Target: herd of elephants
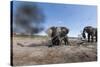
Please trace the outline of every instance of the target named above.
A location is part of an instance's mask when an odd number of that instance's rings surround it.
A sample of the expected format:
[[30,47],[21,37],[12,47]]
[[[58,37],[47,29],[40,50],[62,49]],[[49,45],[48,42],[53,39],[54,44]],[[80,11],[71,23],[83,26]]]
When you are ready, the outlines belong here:
[[[50,48],[51,46],[60,45],[63,41],[65,45],[67,45],[65,44],[70,45],[68,38],[68,36],[67,36],[69,32],[69,29],[65,27],[57,27],[53,26],[49,28],[46,32],[48,34],[48,38],[49,37],[52,44],[51,43]],[[85,40],[87,38],[88,42],[97,42],[97,28],[95,28],[91,26],[88,26],[84,27],[84,28],[82,32],[82,36]],[[86,35],[87,32],[87,36]]]

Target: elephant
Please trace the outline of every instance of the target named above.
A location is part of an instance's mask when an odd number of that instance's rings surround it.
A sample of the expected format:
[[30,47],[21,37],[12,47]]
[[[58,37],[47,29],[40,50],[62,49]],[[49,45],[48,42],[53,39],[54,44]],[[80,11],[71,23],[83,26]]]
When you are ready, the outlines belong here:
[[51,27],[47,30],[48,37],[50,38],[50,39],[52,43],[52,46],[56,45],[60,45],[62,42],[63,40],[65,45],[66,45],[66,41],[68,45],[69,43],[67,35],[69,33],[69,29],[65,27],[57,27],[53,26]]
[[95,28],[91,26],[87,26],[85,27],[84,28],[82,34],[82,36],[85,40],[86,38],[86,32],[87,34],[88,42],[94,42],[94,38],[96,43],[97,41],[97,28]]

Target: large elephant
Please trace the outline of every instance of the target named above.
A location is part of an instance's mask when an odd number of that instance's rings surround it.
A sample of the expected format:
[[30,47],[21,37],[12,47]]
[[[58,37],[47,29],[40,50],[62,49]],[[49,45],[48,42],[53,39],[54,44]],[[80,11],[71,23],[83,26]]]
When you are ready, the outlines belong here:
[[95,28],[91,26],[88,26],[84,27],[82,35],[85,40],[86,38],[86,32],[87,34],[88,42],[93,42],[95,40],[97,43],[97,28]]
[[49,38],[52,43],[52,45],[60,45],[62,42],[63,40],[65,45],[66,45],[66,41],[68,45],[69,43],[67,35],[69,31],[69,29],[65,27],[53,27],[55,26],[51,27],[47,30],[47,33]]

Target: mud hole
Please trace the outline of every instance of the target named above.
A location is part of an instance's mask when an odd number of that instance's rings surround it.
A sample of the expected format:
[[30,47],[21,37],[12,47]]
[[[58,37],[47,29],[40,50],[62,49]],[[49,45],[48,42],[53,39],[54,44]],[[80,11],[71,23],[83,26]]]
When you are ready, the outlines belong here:
[[[51,47],[50,48],[45,45],[47,45],[46,41],[47,43],[47,39],[43,38],[26,38],[14,37],[13,40],[13,65],[16,66],[22,65],[20,66],[27,65],[35,65],[46,64],[50,64],[65,63],[70,63],[79,62],[83,62],[96,61],[97,59],[97,43],[86,43],[88,42],[80,44],[79,45],[80,41],[76,40],[70,40],[70,44],[72,45],[68,46],[70,45],[63,45]],[[25,45],[27,46],[22,47],[18,45],[18,42],[20,45],[20,43]],[[26,47],[29,46],[31,47]],[[36,46],[37,45],[39,46]]]

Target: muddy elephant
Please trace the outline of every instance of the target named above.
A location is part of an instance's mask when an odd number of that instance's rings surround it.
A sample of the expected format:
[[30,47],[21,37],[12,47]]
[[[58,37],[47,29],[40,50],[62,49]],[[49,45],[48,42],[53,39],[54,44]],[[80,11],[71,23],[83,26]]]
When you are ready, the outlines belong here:
[[52,26],[54,27],[50,27],[47,31],[48,36],[52,43],[52,47],[54,45],[59,45],[63,42],[61,41],[64,41],[65,46],[67,42],[68,45],[69,43],[67,35],[69,31],[69,29],[65,27],[56,27]]
[[97,43],[97,28],[95,28],[91,26],[88,26],[84,27],[82,34],[83,38],[86,39],[86,32],[87,34],[88,42],[92,42],[96,41]]

